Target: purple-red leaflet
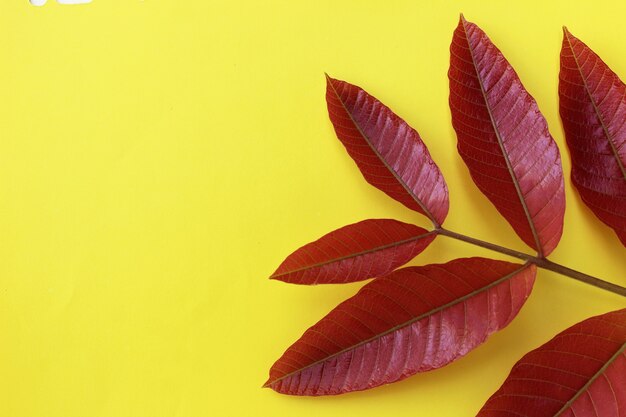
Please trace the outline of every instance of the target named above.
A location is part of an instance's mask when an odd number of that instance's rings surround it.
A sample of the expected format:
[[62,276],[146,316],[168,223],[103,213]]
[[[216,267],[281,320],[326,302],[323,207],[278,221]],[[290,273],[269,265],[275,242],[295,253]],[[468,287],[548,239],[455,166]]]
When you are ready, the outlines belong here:
[[327,76],[327,86],[326,97],[330,119],[338,137],[354,160],[367,181],[404,205],[429,217],[436,227],[442,224],[447,214],[449,204],[447,187],[443,176],[417,132],[398,116],[378,100],[359,87]]
[[283,262],[270,278],[290,283],[312,285],[316,284],[347,283],[384,275],[409,261],[426,248],[437,235],[417,226],[390,219],[370,219],[340,228],[297,250]]
[[458,140],[458,150],[478,187],[489,199],[510,224],[523,241],[544,256],[550,254],[557,245],[562,233],[565,204],[564,185],[559,150],[548,130],[546,121],[540,112],[535,101],[525,89],[514,70],[498,49],[478,26],[461,18],[453,36],[449,74],[452,121]]
[[506,326],[516,315],[530,294],[535,279],[536,267],[530,264],[522,265],[482,258],[463,258],[446,263],[400,269],[367,284],[354,296],[339,305],[295,342],[271,368],[269,380],[264,385],[281,393],[295,395],[331,395],[366,389],[400,380],[414,374],[442,367],[467,353],[485,341],[490,334]]
[[626,246],[626,86],[612,70],[588,47],[564,28],[564,34],[561,52],[561,63],[559,88],[560,104],[560,112],[572,161],[572,181],[577,188],[583,200],[591,209],[599,219],[614,229],[622,244]]

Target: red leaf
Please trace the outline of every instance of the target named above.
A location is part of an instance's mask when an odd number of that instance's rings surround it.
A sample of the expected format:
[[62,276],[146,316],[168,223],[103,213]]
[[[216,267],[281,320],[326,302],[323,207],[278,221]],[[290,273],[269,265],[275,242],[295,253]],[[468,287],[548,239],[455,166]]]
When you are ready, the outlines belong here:
[[420,227],[388,219],[373,219],[346,226],[330,233],[313,242],[306,245],[296,251],[287,258],[270,278],[297,284],[310,284],[345,283],[358,281],[387,274],[410,260],[425,249],[436,237],[435,231],[430,232]]
[[270,377],[265,385],[281,393],[296,395],[328,395],[366,389],[403,379],[413,374],[439,368],[466,354],[487,339],[490,334],[506,326],[516,315],[531,292],[536,270],[535,265],[521,265],[481,258],[457,259],[445,264],[406,268],[395,271],[364,286],[356,295],[339,305],[324,318],[305,332],[303,336],[286,351],[270,370]]
[[548,130],[546,121],[540,112],[535,101],[525,89],[514,70],[497,48],[480,28],[462,17],[454,33],[451,48],[451,60],[449,72],[452,121],[457,135],[459,152],[468,167],[473,180],[511,225],[524,242],[544,256],[550,254],[559,242],[562,232],[565,206],[564,185],[559,150]]
[[429,217],[437,228],[444,220],[448,211],[448,191],[444,178],[417,132],[387,107],[362,89],[346,82],[333,79],[327,76],[327,88],[326,97],[329,114],[337,135],[361,171],[367,181],[404,205]]
[[488,401],[479,413],[479,417],[527,416],[532,417],[626,417],[626,309],[590,318],[569,328],[542,346],[524,356],[514,367],[503,385]]
[[593,51],[564,28],[564,35],[561,53],[561,63],[559,88],[560,102],[560,112],[572,161],[572,180],[583,200],[591,209],[599,219],[614,229],[622,243],[626,245],[626,86],[619,78]]

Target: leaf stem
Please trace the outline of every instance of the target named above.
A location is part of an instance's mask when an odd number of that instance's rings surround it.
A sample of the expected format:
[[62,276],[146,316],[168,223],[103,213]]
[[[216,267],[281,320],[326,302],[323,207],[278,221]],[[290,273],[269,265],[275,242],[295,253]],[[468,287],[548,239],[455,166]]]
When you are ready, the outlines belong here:
[[438,234],[468,243],[533,263],[538,267],[544,269],[549,270],[610,292],[626,297],[626,288],[575,270],[551,261],[543,257],[535,256],[471,237],[439,227],[436,230]]

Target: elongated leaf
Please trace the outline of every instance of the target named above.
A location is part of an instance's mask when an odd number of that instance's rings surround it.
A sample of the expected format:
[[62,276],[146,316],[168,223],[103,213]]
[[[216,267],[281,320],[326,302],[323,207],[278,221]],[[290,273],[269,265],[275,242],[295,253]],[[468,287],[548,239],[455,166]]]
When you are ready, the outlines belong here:
[[599,219],[614,229],[622,243],[626,246],[626,86],[612,70],[588,47],[564,28],[564,35],[561,53],[561,63],[559,88],[560,102],[560,112],[572,161],[572,180],[583,200],[591,209]]
[[437,226],[443,222],[448,212],[448,191],[444,178],[417,132],[382,103],[357,86],[327,77],[327,88],[326,97],[329,114],[337,135],[361,171],[367,181],[404,205],[425,215]]
[[626,308],[588,319],[569,328],[544,345],[524,356],[513,368],[510,374],[500,389],[490,398],[478,415],[480,417],[507,417],[511,416],[530,417],[626,417]]
[[270,370],[270,377],[265,386],[281,393],[296,395],[328,395],[366,389],[403,379],[413,374],[439,368],[466,354],[487,339],[490,334],[506,326],[516,315],[531,292],[536,271],[535,265],[521,265],[481,258],[465,258],[444,264],[404,268],[377,279],[366,285],[353,297],[339,305],[324,318],[305,332],[303,336],[286,351]]
[[453,125],[457,135],[459,152],[468,167],[473,180],[511,225],[524,242],[546,257],[559,243],[562,232],[565,206],[564,185],[559,150],[548,130],[546,121],[540,112],[535,101],[524,88],[515,71],[497,48],[480,28],[462,17],[454,33],[451,48],[451,60],[449,72],[450,88],[450,104]]
[[297,284],[310,284],[349,283],[387,274],[410,260],[425,249],[437,235],[417,226],[389,219],[370,219],[341,228],[322,237],[318,240],[301,247],[287,258],[270,278]]

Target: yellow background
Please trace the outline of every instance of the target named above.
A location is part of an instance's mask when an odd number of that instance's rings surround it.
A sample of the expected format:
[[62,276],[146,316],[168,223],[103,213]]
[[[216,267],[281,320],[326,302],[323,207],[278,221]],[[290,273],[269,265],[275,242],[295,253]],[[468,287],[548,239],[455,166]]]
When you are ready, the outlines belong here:
[[[94,0],[91,5],[31,7],[26,0],[1,0],[0,25],[0,415],[9,417],[308,416],[472,416],[504,379],[513,363],[525,352],[548,340],[553,334],[586,317],[625,306],[624,299],[541,270],[533,294],[517,319],[489,342],[451,366],[370,391],[326,398],[295,398],[260,389],[273,362],[309,326],[362,285],[297,287],[266,279],[289,252],[331,230],[367,218],[391,217],[428,226],[425,220],[366,184],[334,135],[325,107],[323,71],[366,88],[414,126],[421,134],[446,177],[452,198],[447,228],[528,251],[474,185],[456,153],[448,106],[448,47],[460,11],[483,28],[506,55],[541,108],[562,151],[567,178],[570,166],[558,115],[557,83],[562,24],[591,46],[622,78],[626,78],[626,3],[590,1],[364,1],[258,2]],[[612,232],[585,209],[568,179],[565,232],[553,259],[626,286],[626,252]],[[423,264],[474,255],[502,257],[441,237],[413,263]]]

